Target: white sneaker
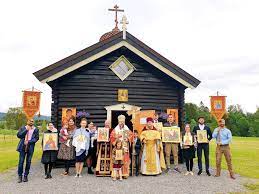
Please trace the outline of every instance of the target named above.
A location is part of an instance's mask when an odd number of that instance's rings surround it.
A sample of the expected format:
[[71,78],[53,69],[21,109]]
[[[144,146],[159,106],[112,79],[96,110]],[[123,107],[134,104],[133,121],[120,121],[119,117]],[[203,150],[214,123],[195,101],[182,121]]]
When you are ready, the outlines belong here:
[[191,171],[192,172],[188,172],[193,176],[195,174]]
[[78,173],[77,175],[76,173],[75,178],[79,177]]
[[80,178],[82,178],[82,175],[80,174],[77,176]]
[[190,173],[188,171],[184,174],[186,176]]

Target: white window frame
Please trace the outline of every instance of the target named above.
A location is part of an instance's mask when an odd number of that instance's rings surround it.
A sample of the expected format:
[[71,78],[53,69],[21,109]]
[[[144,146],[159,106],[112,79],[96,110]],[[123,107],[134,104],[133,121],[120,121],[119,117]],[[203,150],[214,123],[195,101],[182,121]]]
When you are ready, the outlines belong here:
[[[123,55],[121,56],[111,65],[109,67],[121,80],[122,81],[123,81],[135,70],[137,69],[127,60],[127,58]],[[119,62],[124,62],[126,66],[130,69],[124,76],[121,76],[119,73],[118,74],[114,68],[118,65],[121,63]]]

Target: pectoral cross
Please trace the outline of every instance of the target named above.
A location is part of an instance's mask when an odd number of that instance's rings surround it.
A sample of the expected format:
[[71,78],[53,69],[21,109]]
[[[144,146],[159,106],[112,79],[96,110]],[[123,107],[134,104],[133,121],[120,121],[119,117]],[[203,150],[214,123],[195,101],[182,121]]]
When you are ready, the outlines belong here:
[[108,11],[115,11],[115,28],[113,28],[118,30],[118,24],[117,13],[120,12],[124,12],[124,10],[123,9],[119,9],[119,7],[120,6],[116,5],[115,4],[114,9],[108,9]]
[[130,23],[128,22],[126,17],[124,14],[120,23],[122,24],[123,34],[123,39],[126,39],[126,34],[127,26],[126,25]]

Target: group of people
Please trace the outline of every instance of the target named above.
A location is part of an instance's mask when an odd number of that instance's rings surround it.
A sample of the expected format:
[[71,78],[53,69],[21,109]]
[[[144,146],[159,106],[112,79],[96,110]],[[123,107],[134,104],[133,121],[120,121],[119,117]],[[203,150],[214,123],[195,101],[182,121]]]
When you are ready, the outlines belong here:
[[[157,114],[152,118],[150,117],[146,119],[146,125],[139,135],[138,129],[131,131],[125,123],[125,116],[121,114],[118,118],[118,125],[112,130],[109,120],[105,121],[104,127],[109,129],[109,145],[111,149],[111,155],[109,155],[111,162],[110,174],[113,180],[122,180],[128,178],[135,168],[135,175],[138,176],[140,171],[142,175],[156,175],[169,172],[171,165],[171,152],[173,153],[174,169],[175,172],[181,173],[178,164],[179,149],[181,150],[186,166],[186,170],[185,175],[193,175],[193,159],[195,158],[197,149],[198,165],[199,170],[197,174],[200,175],[203,173],[202,160],[202,156],[204,152],[206,175],[211,176],[209,164],[209,143],[212,138],[216,139],[217,146],[216,149],[216,172],[215,177],[220,177],[222,153],[225,156],[231,179],[235,179],[232,167],[230,148],[229,144],[232,138],[231,131],[226,128],[224,119],[219,120],[219,125],[212,133],[209,127],[205,123],[204,117],[198,117],[198,125],[191,130],[190,124],[186,124],[181,135],[182,142],[178,143],[162,142],[161,132],[154,127],[154,123],[158,122]],[[81,119],[79,128],[76,128],[75,119],[72,115],[59,132],[59,150],[44,150],[41,161],[44,165],[45,175],[45,179],[52,178],[51,171],[57,159],[63,160],[65,166],[63,176],[69,175],[69,169],[74,160],[76,170],[75,177],[82,177],[82,172],[85,161],[88,174],[94,174],[94,169],[101,164],[98,155],[102,142],[97,142],[97,127],[91,122],[88,126],[88,122],[86,118]],[[39,130],[34,126],[34,122],[31,118],[25,126],[18,130],[17,136],[20,140],[17,149],[19,153],[18,176],[18,183],[27,182],[35,144],[39,139]],[[207,142],[201,144],[197,140],[197,130],[207,130]],[[170,114],[163,126],[167,127],[178,126],[175,122],[175,118]],[[46,133],[58,133],[58,131],[51,122],[49,124]],[[183,138],[186,135],[192,138],[192,144],[185,145]],[[26,158],[25,172],[23,166]]]

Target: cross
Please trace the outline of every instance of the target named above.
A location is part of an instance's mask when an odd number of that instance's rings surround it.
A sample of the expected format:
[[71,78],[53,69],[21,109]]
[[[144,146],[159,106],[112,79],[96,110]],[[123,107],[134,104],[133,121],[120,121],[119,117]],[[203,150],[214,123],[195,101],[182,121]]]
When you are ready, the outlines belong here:
[[123,109],[127,108],[123,105],[122,108]]
[[127,26],[126,25],[130,23],[128,22],[126,17],[124,14],[120,23],[122,24],[123,34],[123,39],[126,39],[126,34]]
[[117,13],[120,12],[124,12],[124,10],[123,9],[119,9],[119,7],[120,6],[116,5],[115,4],[114,9],[108,9],[108,11],[115,11],[115,22],[116,26],[115,24],[115,29],[118,29],[118,22]]

